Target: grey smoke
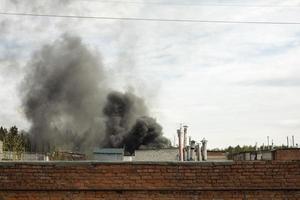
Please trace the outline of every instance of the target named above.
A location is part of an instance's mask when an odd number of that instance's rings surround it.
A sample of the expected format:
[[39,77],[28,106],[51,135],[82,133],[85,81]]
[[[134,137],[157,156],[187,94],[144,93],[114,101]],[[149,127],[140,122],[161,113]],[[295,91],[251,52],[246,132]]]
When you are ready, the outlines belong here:
[[37,151],[46,152],[56,150],[91,151],[95,147],[125,147],[130,154],[135,149],[143,147],[165,147],[170,145],[170,141],[162,136],[162,127],[152,118],[148,116],[148,109],[142,99],[129,92],[125,93],[115,92],[109,89],[109,79],[106,77],[99,54],[93,52],[82,42],[80,38],[68,35],[65,35],[51,44],[43,47],[33,55],[26,67],[27,71],[25,78],[22,85],[22,100],[26,116],[31,123],[30,131],[32,144],[32,150]]
[[101,133],[103,133],[103,124],[101,119],[102,115],[99,110],[106,94],[106,90],[105,79],[101,62],[98,55],[90,51],[82,42],[80,38],[65,35],[61,38],[50,45],[46,45],[32,56],[31,61],[26,65],[27,73],[22,87],[23,97],[23,103],[25,110],[26,117],[31,121],[32,125],[30,131],[32,135],[33,150],[42,151],[54,150],[53,148],[60,147],[74,150],[79,150],[83,149],[87,146],[94,145],[101,140]]

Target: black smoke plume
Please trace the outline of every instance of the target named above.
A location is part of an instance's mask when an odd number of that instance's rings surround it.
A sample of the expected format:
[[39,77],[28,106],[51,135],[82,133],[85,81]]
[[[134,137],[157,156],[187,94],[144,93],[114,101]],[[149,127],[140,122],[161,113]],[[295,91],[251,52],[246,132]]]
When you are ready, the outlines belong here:
[[30,130],[32,146],[32,151],[46,152],[57,150],[65,150],[89,152],[95,147],[124,147],[132,154],[134,150],[143,147],[165,147],[170,145],[170,141],[162,136],[162,127],[157,123],[155,119],[148,117],[148,110],[143,100],[131,93],[124,93],[114,92],[108,89],[108,82],[104,72],[100,57],[97,53],[93,53],[87,46],[83,44],[80,38],[68,35],[64,35],[63,37],[57,40],[50,45],[46,45],[34,54],[27,65],[27,72],[25,78],[21,87],[22,91],[22,100],[25,111],[25,115],[32,124]]
[[170,141],[162,136],[162,127],[157,123],[155,119],[148,117],[148,110],[143,100],[131,93],[125,93],[113,92],[108,95],[107,99],[107,103],[103,111],[104,115],[107,117],[106,126],[106,136],[104,142],[104,147],[115,147],[119,148],[124,147],[128,152],[132,154],[134,150],[142,147],[161,148],[170,146]]

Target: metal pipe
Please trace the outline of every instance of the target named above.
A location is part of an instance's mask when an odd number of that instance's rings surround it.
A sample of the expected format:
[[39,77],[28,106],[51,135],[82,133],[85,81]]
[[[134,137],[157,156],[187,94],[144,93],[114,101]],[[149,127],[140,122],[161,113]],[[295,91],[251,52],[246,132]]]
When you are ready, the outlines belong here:
[[188,126],[185,125],[183,126],[184,130],[183,145],[183,160],[188,160],[187,153],[187,148],[186,150],[187,142],[187,130]]
[[196,149],[197,161],[202,161],[201,150],[201,143],[198,143],[196,147]]
[[188,126],[186,125],[183,126],[184,130],[184,149],[187,145],[187,130]]
[[190,150],[191,148],[190,153],[190,160],[193,161],[196,159],[194,158],[195,156],[194,157],[195,149],[196,145],[195,147],[195,141],[193,140],[191,141]]
[[181,129],[179,129],[177,130],[178,138],[178,145],[179,155],[178,153],[179,157],[179,161],[183,161],[183,154],[182,139],[182,133]]
[[187,161],[190,161],[190,157],[191,151],[190,146],[186,146],[187,152],[187,157],[186,155]]
[[207,142],[208,142],[204,137],[202,141],[201,140],[202,146],[201,150],[202,154],[202,158],[205,162],[207,159]]

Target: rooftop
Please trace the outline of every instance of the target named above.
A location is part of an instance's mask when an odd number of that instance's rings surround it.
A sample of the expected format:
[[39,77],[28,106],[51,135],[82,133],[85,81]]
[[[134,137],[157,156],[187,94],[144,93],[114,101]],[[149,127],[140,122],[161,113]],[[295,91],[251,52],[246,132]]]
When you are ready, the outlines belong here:
[[92,152],[95,154],[124,154],[124,149],[122,148],[97,148]]

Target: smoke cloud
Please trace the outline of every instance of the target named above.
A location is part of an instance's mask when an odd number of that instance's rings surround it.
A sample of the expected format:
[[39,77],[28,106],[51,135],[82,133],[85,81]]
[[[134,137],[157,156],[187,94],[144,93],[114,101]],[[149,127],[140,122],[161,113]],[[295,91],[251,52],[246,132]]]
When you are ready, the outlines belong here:
[[58,147],[66,149],[81,150],[87,146],[96,145],[92,143],[100,142],[101,134],[103,131],[103,123],[101,119],[102,115],[99,111],[100,106],[105,101],[103,97],[106,93],[105,78],[102,65],[98,58],[100,56],[92,53],[82,42],[80,38],[64,35],[62,38],[56,41],[51,45],[46,45],[42,49],[35,53],[26,68],[28,71],[22,86],[23,96],[23,103],[25,110],[26,117],[31,121],[32,125],[30,131],[32,136],[33,150],[46,152]]
[[80,38],[64,34],[61,38],[55,41],[50,45],[46,45],[34,54],[26,66],[27,72],[21,87],[22,91],[22,100],[26,116],[32,125],[29,131],[31,136],[32,146],[32,151],[46,152],[57,150],[68,150],[86,152],[91,151],[95,147],[125,147],[128,152],[133,153],[135,149],[143,147],[165,147],[170,145],[170,141],[162,136],[162,127],[157,123],[155,119],[148,117],[149,112],[142,98],[136,96],[130,92],[122,93],[109,90],[109,82],[102,64],[100,55],[92,51],[82,42]]
[[113,92],[108,95],[106,104],[104,108],[103,112],[107,119],[106,122],[106,136],[104,142],[104,147],[117,147],[119,148],[124,147],[129,153],[133,153],[135,149],[142,147],[161,148],[170,146],[170,141],[162,136],[162,127],[157,123],[155,119],[148,117],[148,110],[143,100],[131,93],[125,93]]

